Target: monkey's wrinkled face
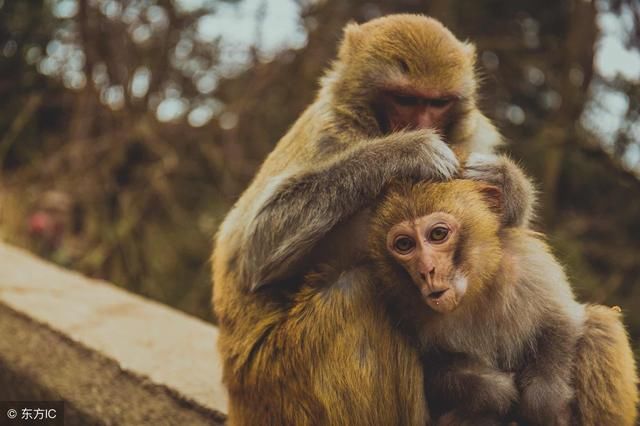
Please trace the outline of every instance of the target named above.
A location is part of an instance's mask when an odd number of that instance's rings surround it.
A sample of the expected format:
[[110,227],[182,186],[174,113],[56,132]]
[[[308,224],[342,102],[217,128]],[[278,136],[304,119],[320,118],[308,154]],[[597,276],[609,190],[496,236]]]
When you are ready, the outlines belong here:
[[438,91],[417,90],[416,88],[399,86],[385,89],[381,97],[381,104],[383,119],[383,129],[389,132],[397,131],[405,129],[412,130],[432,128],[443,132],[448,124],[452,109],[459,100],[457,94]]
[[459,304],[467,289],[467,279],[455,266],[454,256],[460,241],[460,224],[452,215],[441,212],[437,212],[409,221],[403,221],[393,226],[387,234],[387,248],[391,254],[406,270],[421,293],[427,305],[437,312],[445,313],[453,311]]

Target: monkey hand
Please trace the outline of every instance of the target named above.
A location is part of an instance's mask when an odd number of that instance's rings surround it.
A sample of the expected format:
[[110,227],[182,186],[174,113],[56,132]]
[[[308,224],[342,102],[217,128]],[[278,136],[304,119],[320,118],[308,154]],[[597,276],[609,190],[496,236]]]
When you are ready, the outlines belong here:
[[398,177],[422,180],[430,179],[449,180],[455,177],[459,172],[459,161],[452,150],[433,130],[418,130],[398,133],[391,137],[399,137],[399,141],[388,141],[397,147],[400,158],[396,160]]
[[495,370],[497,371],[486,371],[477,375],[476,380],[470,381],[471,389],[470,399],[465,403],[467,411],[474,413],[494,413],[498,416],[503,416],[507,414],[514,402],[518,401],[518,392],[513,373],[509,373]]
[[571,417],[570,412],[570,401],[572,397],[572,392],[570,386],[562,380],[550,378],[534,377],[522,390],[520,408],[522,418],[526,420],[529,424],[537,425],[566,426],[570,424]]
[[507,414],[518,400],[519,394],[514,377],[514,373],[500,371],[489,367],[472,364],[462,364],[436,373],[428,378],[431,390],[436,394],[450,394],[453,390],[455,394],[451,400],[457,408],[449,415],[454,418],[462,416],[471,419],[486,416],[501,418]]
[[502,193],[502,222],[504,226],[513,227],[527,227],[533,215],[535,204],[535,190],[531,182],[519,167],[511,160],[507,156],[486,154],[471,153],[465,164],[463,174],[464,178],[488,183],[499,188]]

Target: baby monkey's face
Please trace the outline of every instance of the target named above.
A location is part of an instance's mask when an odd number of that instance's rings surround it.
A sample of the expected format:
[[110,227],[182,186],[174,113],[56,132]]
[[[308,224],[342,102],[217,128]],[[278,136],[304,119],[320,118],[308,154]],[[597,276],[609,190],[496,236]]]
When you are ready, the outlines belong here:
[[467,279],[457,267],[455,259],[460,240],[460,223],[452,215],[442,212],[435,212],[415,219],[401,222],[393,226],[387,234],[387,248],[391,254],[406,270],[414,283],[420,291],[427,305],[437,312],[444,313],[453,311],[459,304],[467,289]]

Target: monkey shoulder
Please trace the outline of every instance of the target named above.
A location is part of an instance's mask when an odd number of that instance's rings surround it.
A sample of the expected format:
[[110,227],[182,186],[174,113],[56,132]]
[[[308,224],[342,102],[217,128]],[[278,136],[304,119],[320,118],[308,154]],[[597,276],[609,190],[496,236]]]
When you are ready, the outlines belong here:
[[569,282],[563,268],[553,255],[549,246],[544,239],[543,235],[526,229],[518,228],[506,229],[502,238],[505,257],[504,263],[508,269],[507,273],[512,277],[508,280],[519,286],[528,288],[541,295],[548,294],[555,296],[562,296],[562,300],[574,299]]
[[508,270],[507,275],[511,276],[510,283],[511,299],[507,305],[519,312],[516,316],[523,327],[532,330],[541,330],[560,327],[576,335],[580,333],[586,320],[586,306],[576,300],[571,284],[563,268],[553,255],[542,234],[524,229],[510,229],[503,239],[505,252],[509,258],[504,262]]

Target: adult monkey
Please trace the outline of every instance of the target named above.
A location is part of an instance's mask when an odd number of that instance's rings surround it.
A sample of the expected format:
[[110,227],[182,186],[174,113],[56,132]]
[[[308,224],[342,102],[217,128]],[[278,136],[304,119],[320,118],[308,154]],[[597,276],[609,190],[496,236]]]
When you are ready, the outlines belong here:
[[[490,153],[500,142],[500,135],[476,107],[475,50],[471,44],[460,42],[436,20],[416,15],[393,15],[361,25],[348,24],[337,59],[322,81],[318,96],[269,155],[252,184],[234,206],[219,229],[213,260],[215,308],[221,330],[219,346],[224,362],[224,377],[230,393],[229,424],[418,424],[428,422],[419,356],[387,319],[366,267],[359,266],[360,250],[366,246],[366,208],[392,179],[449,179],[458,171],[458,162],[449,145],[460,153]],[[532,193],[529,183],[507,159],[496,157],[472,157],[466,174],[500,185],[505,193],[505,224],[525,224],[529,218]],[[301,278],[314,263],[329,265],[318,280]]]

